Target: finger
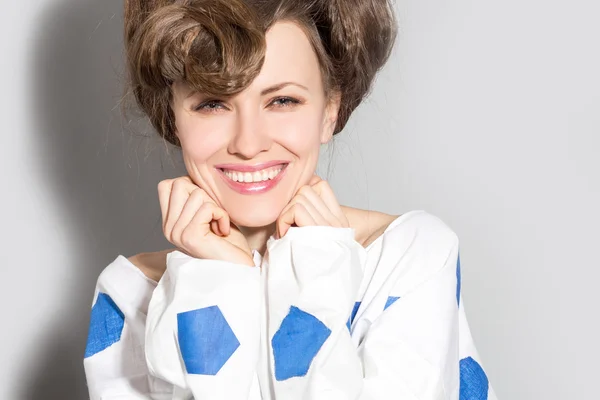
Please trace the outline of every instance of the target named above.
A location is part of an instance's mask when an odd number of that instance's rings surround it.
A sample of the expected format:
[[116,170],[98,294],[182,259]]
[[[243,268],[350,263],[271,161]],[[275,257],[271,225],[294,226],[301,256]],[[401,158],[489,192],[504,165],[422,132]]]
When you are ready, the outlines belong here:
[[[324,217],[311,200],[310,200],[303,194],[298,194],[295,198],[295,204],[301,204],[311,216],[315,223],[315,225],[322,226],[331,226],[328,220]],[[325,210],[323,211],[327,212],[325,205],[318,199],[322,206]],[[308,190],[302,192],[307,194]],[[315,193],[314,197],[318,198],[318,197]]]
[[179,241],[182,233],[184,229],[188,226],[197,212],[204,202],[204,197],[200,188],[196,188],[188,197],[186,203],[185,203],[181,212],[170,233],[172,240]]
[[214,220],[218,221],[227,215],[224,210],[209,202],[204,202],[200,207],[190,222],[181,234],[180,243],[182,247],[194,254],[198,253],[200,245],[198,244],[204,241],[204,237],[211,234],[212,232],[209,228],[209,223]]
[[340,205],[333,191],[327,181],[321,180],[316,184],[311,187],[315,192],[323,201],[327,207],[331,212],[340,222],[342,227],[349,227],[349,224],[347,218]]
[[298,226],[312,226],[316,225],[315,221],[310,214],[302,204],[296,203],[280,216],[277,222],[277,233],[279,238],[283,237],[294,223]]
[[316,184],[322,180],[317,174],[314,174],[307,185],[312,186]]
[[[294,206],[296,201],[294,196],[290,202],[285,206],[278,217],[276,221],[276,238],[280,238],[282,237],[281,233],[283,230],[287,231],[287,227],[291,226],[291,224],[286,225],[285,221],[290,218],[286,215],[288,214],[290,209]],[[282,216],[286,216],[285,218]],[[292,223],[293,225],[293,220]]]
[[166,179],[159,182],[157,186],[160,208],[161,208],[162,222],[163,229],[164,229],[168,214],[170,199],[173,188],[175,181],[182,181],[178,183],[180,184],[183,182],[190,185],[195,186],[193,182],[189,176],[178,177],[180,178],[170,179]]
[[218,221],[213,220],[210,224],[211,230],[216,234],[220,236],[224,236],[224,235],[220,230],[219,226]]
[[314,217],[314,211],[311,210],[316,208],[316,211],[326,223],[321,223],[315,218],[320,225],[329,226],[339,227],[343,224],[334,213],[330,210],[328,205],[324,201],[314,190],[311,186],[303,186],[298,193],[307,200],[312,207],[311,208],[307,207],[307,209]]
[[157,187],[160,206],[162,218],[162,226],[164,230],[164,228],[168,211],[169,201],[171,191],[174,179],[167,179],[159,182]]
[[229,214],[224,210],[221,208],[215,205],[215,207],[219,208],[223,211],[224,215],[223,217],[217,220],[220,232],[225,236],[228,236],[230,233],[230,221]]
[[[198,208],[186,226],[192,225],[197,223],[204,224],[201,218],[196,218],[196,214],[201,213],[200,209],[204,204],[208,204],[205,207],[206,210],[211,210],[212,215],[218,215],[220,218],[213,218],[209,223],[210,229],[215,235],[224,236],[228,234],[229,220],[229,216],[223,209],[219,207],[215,204],[209,201],[207,201],[204,195],[202,205]],[[201,211],[204,212],[208,213],[208,211]]]
[[166,236],[170,236],[173,229],[189,197],[194,190],[199,188],[184,177],[178,178],[173,182],[171,193],[170,191],[169,203],[166,220],[163,229]]

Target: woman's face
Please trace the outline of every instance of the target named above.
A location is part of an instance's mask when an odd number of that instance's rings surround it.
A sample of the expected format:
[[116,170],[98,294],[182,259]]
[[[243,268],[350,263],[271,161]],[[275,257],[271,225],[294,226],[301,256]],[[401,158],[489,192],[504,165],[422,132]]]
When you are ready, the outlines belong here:
[[[216,98],[193,92],[183,83],[173,84],[173,107],[184,160],[188,173],[195,183],[203,189],[225,210],[236,225],[247,227],[260,227],[273,223],[300,187],[308,183],[316,169],[320,145],[329,141],[334,129],[339,105],[337,101],[328,102],[325,95],[318,59],[307,37],[298,25],[288,22],[278,22],[266,33],[266,52],[264,64],[259,75],[244,91],[230,98]],[[242,172],[245,168],[272,162],[280,165],[249,173]],[[281,167],[285,167],[277,176],[272,177]]]

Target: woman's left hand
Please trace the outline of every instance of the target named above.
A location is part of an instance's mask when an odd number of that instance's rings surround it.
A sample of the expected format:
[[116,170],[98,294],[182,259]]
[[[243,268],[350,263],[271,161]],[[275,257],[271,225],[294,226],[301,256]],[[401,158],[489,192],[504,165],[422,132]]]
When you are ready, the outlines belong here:
[[282,238],[291,226],[318,226],[349,227],[349,223],[336,198],[331,188],[327,182],[315,174],[307,185],[302,186],[288,204],[282,211],[276,222],[276,238]]

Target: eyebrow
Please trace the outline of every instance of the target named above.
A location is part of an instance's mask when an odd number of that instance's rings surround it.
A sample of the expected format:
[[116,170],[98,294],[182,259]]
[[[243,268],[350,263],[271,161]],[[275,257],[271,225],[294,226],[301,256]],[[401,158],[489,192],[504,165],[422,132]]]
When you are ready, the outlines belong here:
[[309,89],[305,86],[295,82],[283,82],[274,85],[265,89],[261,92],[261,96],[262,96],[278,91],[287,86],[292,85],[297,86],[307,91]]
[[194,96],[195,95],[199,93],[197,90],[191,89],[185,97],[185,99],[187,99]]
[[[280,90],[287,86],[293,85],[301,88],[307,91],[309,91],[309,89],[305,86],[301,84],[294,82],[289,81],[291,82],[285,82],[279,83],[262,90],[261,92],[261,96],[263,96]],[[199,93],[199,92],[195,90],[191,90],[186,96],[186,99],[191,97]]]

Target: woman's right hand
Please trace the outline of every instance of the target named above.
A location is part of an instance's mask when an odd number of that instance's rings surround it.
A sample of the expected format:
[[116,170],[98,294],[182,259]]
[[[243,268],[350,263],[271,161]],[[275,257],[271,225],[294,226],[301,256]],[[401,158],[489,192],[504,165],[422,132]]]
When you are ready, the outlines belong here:
[[176,178],[163,180],[158,185],[158,191],[163,223],[163,231],[167,240],[173,244],[181,251],[195,258],[219,260],[254,266],[252,252],[245,238],[236,226],[230,223],[229,216],[225,210],[216,205],[213,199],[202,189],[193,183],[189,175]]

